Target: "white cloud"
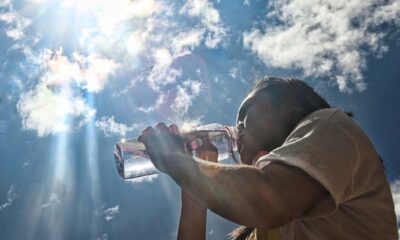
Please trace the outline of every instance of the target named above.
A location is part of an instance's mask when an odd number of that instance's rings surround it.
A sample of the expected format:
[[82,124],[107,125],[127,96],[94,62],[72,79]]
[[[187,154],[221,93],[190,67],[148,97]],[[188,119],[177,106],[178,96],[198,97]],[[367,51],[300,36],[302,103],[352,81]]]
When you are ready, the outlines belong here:
[[0,23],[2,22],[6,24],[5,31],[6,35],[10,38],[14,40],[19,40],[23,38],[24,38],[26,28],[31,25],[32,21],[29,19],[24,17],[14,10],[13,3],[12,5],[11,1],[6,1],[4,0],[0,2],[0,7],[3,11],[0,12]]
[[116,206],[108,208],[103,211],[104,216],[106,220],[107,221],[108,221],[112,220],[115,216],[115,215],[119,213],[119,205],[116,205]]
[[156,49],[156,50],[154,54],[155,66],[153,67],[158,68],[167,68],[172,64],[173,60],[173,58],[171,54],[168,49],[164,48]]
[[15,201],[16,195],[16,189],[14,185],[11,185],[6,195],[6,201],[4,203],[0,204],[0,211],[8,207],[12,206],[14,199]]
[[56,91],[42,83],[37,85],[34,89],[22,94],[17,105],[18,112],[22,118],[22,124],[24,129],[37,131],[38,136],[43,136],[56,133],[63,132],[70,130],[70,118],[75,118],[79,121],[79,125],[82,125],[95,115],[96,110],[88,106],[85,100],[78,96],[74,96],[72,90],[67,88],[60,91]]
[[89,92],[94,92],[96,93],[101,91],[105,86],[109,76],[115,74],[115,69],[119,66],[113,60],[101,57],[97,55],[90,55],[87,57],[82,59],[82,63],[87,65],[86,69],[81,69],[83,78],[85,83],[85,86]]
[[105,58],[94,54],[90,54],[86,57],[76,52],[73,52],[71,61],[67,56],[63,55],[63,51],[61,47],[58,51],[53,51],[49,49],[45,49],[40,56],[39,62],[46,71],[42,77],[42,81],[49,86],[61,86],[73,83],[79,84],[90,92],[100,92],[104,87],[109,76],[113,75],[118,66],[112,59]]
[[110,136],[112,134],[116,134],[125,137],[126,133],[130,132],[137,129],[138,125],[133,124],[130,126],[128,126],[124,124],[115,122],[114,117],[115,116],[112,116],[108,118],[106,117],[102,117],[101,120],[97,120],[95,124],[99,129],[103,131],[103,132],[106,136]]
[[159,109],[165,101],[165,97],[166,97],[164,94],[160,93],[159,97],[157,99],[155,104],[151,106],[147,107],[137,107],[138,111],[145,112],[145,113],[152,112]]
[[179,56],[185,55],[190,53],[195,47],[199,46],[203,38],[205,31],[205,30],[200,28],[198,29],[194,29],[190,31],[186,32],[179,33],[175,38],[173,38],[172,46],[174,47],[174,52]]
[[23,129],[36,130],[39,136],[44,136],[50,134],[71,130],[71,120],[79,121],[77,127],[80,127],[89,121],[95,115],[96,110],[88,105],[87,101],[80,94],[80,89],[85,89],[89,92],[97,93],[103,89],[109,77],[114,74],[117,65],[113,60],[101,57],[97,55],[91,54],[84,56],[78,53],[73,53],[71,59],[64,55],[62,49],[55,51],[49,49],[45,49],[36,55],[32,53],[29,60],[33,65],[37,65],[39,69],[42,69],[42,73],[36,86],[32,89],[21,94],[17,107],[19,113],[22,118]]
[[206,36],[205,45],[210,48],[215,48],[222,44],[224,39],[227,35],[227,28],[222,25],[220,15],[217,9],[215,8],[213,3],[207,0],[188,0],[185,4],[180,11],[181,14],[186,14],[193,17],[198,17],[203,25],[207,30]]
[[182,116],[187,113],[189,107],[193,104],[193,100],[198,96],[201,90],[201,82],[192,80],[186,80],[182,85],[177,87],[177,95],[172,106],[172,110]]
[[175,83],[178,77],[182,76],[182,70],[173,68],[163,67],[154,66],[147,78],[147,81],[150,87],[154,90],[158,91],[163,86],[170,84]]
[[147,36],[146,32],[138,31],[134,31],[127,37],[125,45],[126,45],[126,49],[130,55],[137,55],[143,52],[144,51],[147,38],[148,34]]
[[243,35],[244,46],[248,48],[254,53],[267,65],[273,67],[302,69],[306,77],[313,77],[326,76],[335,79],[341,91],[350,91],[354,88],[362,92],[366,87],[362,73],[366,66],[366,57],[370,52],[379,55],[387,49],[382,40],[385,34],[378,29],[381,23],[393,23],[399,25],[400,7],[398,0],[391,0],[387,1],[377,0],[366,1],[358,0],[337,0],[321,1],[313,0],[309,1],[295,0],[275,0],[272,4],[273,10],[269,17],[278,19],[281,24],[269,25],[264,29],[253,29]]

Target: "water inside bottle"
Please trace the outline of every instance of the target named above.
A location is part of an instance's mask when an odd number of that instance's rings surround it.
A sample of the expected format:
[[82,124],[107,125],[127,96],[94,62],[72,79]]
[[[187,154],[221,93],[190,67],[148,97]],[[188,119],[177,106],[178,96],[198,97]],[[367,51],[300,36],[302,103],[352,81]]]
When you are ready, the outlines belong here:
[[134,139],[121,142],[115,146],[114,155],[115,161],[117,166],[118,172],[121,177],[126,179],[131,178],[149,175],[159,173],[159,172],[154,166],[148,157],[145,152],[145,148],[143,144]]
[[127,158],[124,162],[124,178],[130,178],[149,175],[159,173],[159,171],[157,170],[149,159],[141,156],[133,156],[129,158]]
[[[220,161],[229,157],[229,155],[231,148],[231,141],[225,131],[211,131],[205,133],[207,134],[211,144],[218,149],[218,161]],[[199,149],[202,145],[203,139],[201,138],[194,138],[196,139],[192,140],[196,142],[195,146]],[[194,154],[196,154],[196,151],[194,151]],[[193,144],[194,143],[190,144],[193,145]]]
[[[196,155],[196,149],[201,147],[205,138],[209,139],[210,143],[214,145],[218,150],[218,161],[227,160],[231,155],[234,163],[240,163],[240,159],[237,153],[237,133],[235,127],[228,127],[217,124],[212,124],[208,125],[205,125],[193,131],[182,133],[188,148]],[[115,145],[114,156],[119,175],[125,179],[139,177],[158,173],[160,172],[156,169],[147,155],[146,150],[144,145],[136,139],[132,139],[128,140],[125,140]]]

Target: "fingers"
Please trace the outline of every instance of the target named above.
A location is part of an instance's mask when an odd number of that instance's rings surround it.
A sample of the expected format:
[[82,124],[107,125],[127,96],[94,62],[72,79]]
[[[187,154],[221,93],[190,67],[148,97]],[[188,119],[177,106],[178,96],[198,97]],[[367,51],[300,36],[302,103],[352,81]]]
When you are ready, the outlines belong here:
[[169,128],[164,124],[166,123],[161,122],[159,123],[154,127],[160,132],[169,132]]
[[143,139],[150,135],[153,135],[155,132],[154,128],[153,128],[149,126],[150,127],[148,127],[143,130],[142,131],[139,137],[138,136],[138,141],[141,142],[142,142],[145,140]]
[[154,128],[149,126],[143,130],[142,131],[141,135],[138,137],[138,141],[143,142],[144,138],[145,138],[148,136],[153,135],[159,133],[165,133],[167,132],[172,133],[177,135],[181,135],[180,134],[178,127],[174,124],[171,124],[168,128],[167,125],[165,123],[161,122],[157,124],[156,124]]
[[169,126],[169,130],[170,132],[175,134],[180,135],[180,132],[177,126],[178,125],[172,124]]

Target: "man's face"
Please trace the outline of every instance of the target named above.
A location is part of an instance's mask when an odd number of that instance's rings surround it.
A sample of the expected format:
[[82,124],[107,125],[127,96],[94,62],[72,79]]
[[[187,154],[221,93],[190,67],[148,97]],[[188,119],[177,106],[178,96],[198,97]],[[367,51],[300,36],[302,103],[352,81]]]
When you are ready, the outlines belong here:
[[239,109],[237,120],[237,127],[239,131],[239,152],[241,157],[241,161],[245,164],[253,164],[254,157],[261,151],[265,151],[269,152],[281,145],[288,135],[288,131],[286,128],[286,124],[288,116],[288,109],[284,107],[278,107],[278,110],[272,106],[271,94],[264,91],[253,91],[243,101]]

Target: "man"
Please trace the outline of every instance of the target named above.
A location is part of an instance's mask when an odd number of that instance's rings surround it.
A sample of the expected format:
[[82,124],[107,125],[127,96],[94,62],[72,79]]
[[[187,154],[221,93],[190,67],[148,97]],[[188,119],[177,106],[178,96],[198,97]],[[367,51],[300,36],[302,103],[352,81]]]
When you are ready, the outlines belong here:
[[[205,239],[205,209],[208,208],[223,217],[246,227],[234,235],[235,239],[280,239],[288,240],[323,239],[344,240],[348,239],[379,240],[385,239],[398,240],[398,235],[392,197],[382,164],[371,142],[365,134],[347,114],[336,108],[332,108],[311,88],[302,81],[290,79],[266,78],[257,82],[240,107],[237,119],[237,127],[239,131],[239,150],[243,165],[225,165],[203,160],[186,155],[182,139],[175,125],[168,127],[162,123],[158,124],[155,129],[150,127],[143,131],[140,140],[144,143],[155,166],[161,171],[170,175],[182,188],[182,211],[178,235],[178,239]],[[200,157],[215,161],[216,154],[211,145],[206,144]]]

